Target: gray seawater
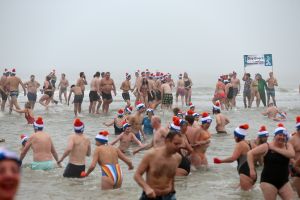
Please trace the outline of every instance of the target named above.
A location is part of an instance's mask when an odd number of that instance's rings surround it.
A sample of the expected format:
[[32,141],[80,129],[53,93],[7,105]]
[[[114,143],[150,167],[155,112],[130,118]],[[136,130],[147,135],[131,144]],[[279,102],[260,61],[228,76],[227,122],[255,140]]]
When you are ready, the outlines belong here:
[[[66,179],[62,177],[64,168],[57,168],[51,171],[32,171],[27,167],[32,160],[32,153],[30,150],[23,162],[22,177],[21,185],[18,194],[17,199],[97,199],[138,199],[141,193],[141,188],[137,185],[133,179],[134,170],[129,172],[126,165],[120,161],[124,175],[124,181],[121,189],[110,191],[100,191],[100,179],[101,175],[99,165],[87,179]],[[215,123],[213,122],[210,129],[213,134],[212,141],[207,153],[209,164],[209,169],[193,172],[187,177],[176,179],[177,199],[263,199],[259,186],[259,180],[252,191],[244,192],[237,188],[239,180],[236,168],[236,163],[216,165],[213,164],[212,159],[216,156],[224,158],[231,155],[235,144],[232,134],[220,136],[215,134]],[[72,123],[74,119],[72,106],[60,105],[51,105],[49,111],[45,111],[42,106],[37,105],[34,112],[36,116],[42,116],[44,119],[45,129],[51,136],[58,153],[61,156],[66,146],[68,136],[73,133]],[[243,109],[242,96],[238,96],[238,108],[235,110],[222,112],[231,118],[231,122],[227,128],[231,134],[235,127],[242,123],[249,123],[250,127],[248,139],[255,139],[257,131],[262,124],[266,125],[269,131],[272,133],[276,126],[276,122],[271,121],[260,114],[264,108]],[[0,137],[6,139],[6,143],[1,143],[1,146],[5,146],[19,153],[20,145],[19,135],[24,134],[30,135],[33,131],[32,126],[27,125],[23,115],[15,113],[9,115],[6,113],[0,113]],[[82,119],[85,124],[85,134],[94,142],[95,135],[101,130],[105,129],[111,131],[110,140],[114,139],[113,128],[105,128],[102,123],[113,118],[116,111],[124,105],[119,91],[111,106],[111,112],[109,116],[89,116],[87,111],[88,107],[88,93],[87,91],[83,106],[83,115]],[[295,117],[300,114],[300,96],[297,89],[278,89],[276,95],[278,104],[280,108],[287,112],[289,118],[284,124],[290,132],[294,131],[295,123]],[[214,89],[209,87],[200,87],[194,88],[192,100],[198,112],[207,111],[211,111],[211,99]],[[162,117],[163,125],[167,126],[171,118],[172,113],[159,110],[155,112]],[[139,164],[144,152],[134,156],[130,155],[135,167]],[[26,99],[23,95],[19,97],[20,105],[23,106]],[[92,158],[87,158],[87,168],[89,165]],[[67,158],[62,165],[66,166]],[[92,150],[96,147],[92,144]],[[270,141],[273,138],[271,134]],[[55,97],[58,98],[56,93]]]

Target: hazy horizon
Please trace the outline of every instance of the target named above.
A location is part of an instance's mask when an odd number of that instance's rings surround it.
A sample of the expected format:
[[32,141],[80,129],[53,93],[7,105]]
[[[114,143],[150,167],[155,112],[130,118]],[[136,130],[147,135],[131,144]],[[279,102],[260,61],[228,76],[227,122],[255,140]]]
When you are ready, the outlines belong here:
[[[195,0],[188,1],[170,0],[160,1],[156,0],[148,1],[129,0],[125,1],[118,0],[112,1],[39,1],[35,0],[23,1],[10,0],[0,2],[0,21],[2,25],[0,35],[0,70],[7,68],[17,68],[17,74],[25,80],[29,78],[30,74],[35,74],[41,81],[53,68],[59,73],[66,73],[70,80],[74,80],[80,71],[85,71],[89,81],[95,71],[111,71],[113,78],[119,83],[124,77],[125,71],[133,74],[136,69],[147,69],[155,71],[171,72],[175,80],[178,74],[186,71],[197,85],[209,85],[214,84],[218,76],[234,70],[238,72],[240,79],[243,72],[243,55],[273,53],[274,73],[281,86],[298,87],[299,83],[299,65],[296,59],[300,50],[300,14],[297,10],[300,6],[300,1],[294,0],[287,1],[273,0],[258,1],[216,0],[209,1]],[[249,67],[245,69],[251,73],[260,72],[267,78],[267,73],[272,69],[260,67]]]

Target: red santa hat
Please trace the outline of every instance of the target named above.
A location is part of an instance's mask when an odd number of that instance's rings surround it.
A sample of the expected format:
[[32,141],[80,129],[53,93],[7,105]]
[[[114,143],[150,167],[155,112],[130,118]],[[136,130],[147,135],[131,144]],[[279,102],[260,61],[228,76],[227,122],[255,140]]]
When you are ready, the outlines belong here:
[[43,120],[42,117],[39,116],[35,121],[33,124],[35,130],[43,130],[44,126]]
[[24,147],[24,145],[28,140],[28,136],[24,134],[23,133],[20,137],[21,141],[21,143]]
[[259,131],[258,132],[258,137],[268,137],[269,135],[268,131],[267,131],[265,126],[261,126]]
[[239,138],[244,139],[247,134],[247,130],[249,129],[249,125],[248,124],[244,124],[242,125],[241,125],[234,130],[234,135]]
[[122,125],[124,132],[126,129],[127,128],[131,126],[128,122],[124,121],[123,120]]
[[300,129],[300,116],[297,116],[296,121],[296,127],[299,132]]
[[145,108],[145,106],[142,102],[138,101],[136,104],[137,111],[138,110],[139,110],[143,108]]
[[277,127],[274,132],[275,136],[278,134],[283,134],[287,136],[288,136],[288,134],[287,130],[282,123],[279,123],[277,126]]
[[74,120],[74,131],[77,133],[83,133],[84,129],[84,123],[78,118]]
[[95,140],[101,143],[107,143],[108,142],[108,138],[109,132],[107,131],[100,131],[102,132],[98,132],[100,133],[96,135]]
[[217,111],[217,110],[221,110],[220,104],[219,100],[218,102],[217,100],[213,106],[213,109]]
[[171,123],[170,128],[170,130],[178,132],[180,132],[181,128],[180,130],[180,118],[176,116],[174,116],[173,119],[173,123]]
[[201,120],[202,124],[211,123],[212,121],[212,119],[209,114],[210,113],[204,112],[200,115],[202,116]]
[[191,108],[195,108],[195,105],[191,102],[190,101],[189,106],[190,110]]

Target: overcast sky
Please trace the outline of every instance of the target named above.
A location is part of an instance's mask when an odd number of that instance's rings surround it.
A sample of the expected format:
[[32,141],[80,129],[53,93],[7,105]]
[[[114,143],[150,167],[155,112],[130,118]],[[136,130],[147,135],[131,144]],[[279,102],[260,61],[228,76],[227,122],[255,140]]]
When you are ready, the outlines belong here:
[[[32,73],[42,78],[54,68],[58,73],[65,72],[70,80],[74,80],[80,71],[85,71],[89,77],[96,71],[111,71],[113,79],[122,80],[126,71],[132,73],[137,69],[144,69],[148,68],[153,71],[160,70],[166,72],[171,72],[175,77],[180,72],[187,71],[195,82],[202,85],[213,84],[219,75],[236,70],[239,74],[243,73],[243,54],[260,54],[269,53],[273,54],[274,72],[281,85],[298,86],[299,82],[300,32],[300,0],[292,0],[173,0],[86,0],[82,1],[72,0],[0,0],[0,69],[15,67],[19,76],[25,79]],[[260,67],[246,69],[252,73],[256,71],[265,73],[271,70]]]

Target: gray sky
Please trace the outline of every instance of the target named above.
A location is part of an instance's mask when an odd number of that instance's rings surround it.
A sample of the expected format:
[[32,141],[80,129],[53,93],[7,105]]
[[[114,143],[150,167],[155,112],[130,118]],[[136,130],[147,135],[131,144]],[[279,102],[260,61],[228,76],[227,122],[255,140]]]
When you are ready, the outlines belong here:
[[[0,0],[0,69],[16,67],[19,76],[26,78],[33,73],[43,79],[45,74],[55,68],[60,75],[64,71],[73,81],[80,71],[85,71],[89,77],[96,71],[112,71],[112,77],[118,80],[123,79],[125,72],[133,73],[137,68],[171,72],[174,76],[186,70],[197,84],[205,85],[214,83],[219,75],[236,70],[239,74],[243,73],[243,54],[256,54],[273,53],[275,75],[282,85],[298,87],[299,81],[299,63],[298,58],[300,51],[300,0],[255,0],[251,1],[241,0],[116,0],[92,0],[88,1],[66,0],[18,0]],[[255,67],[246,69],[253,73],[257,71],[267,73],[269,69]]]

